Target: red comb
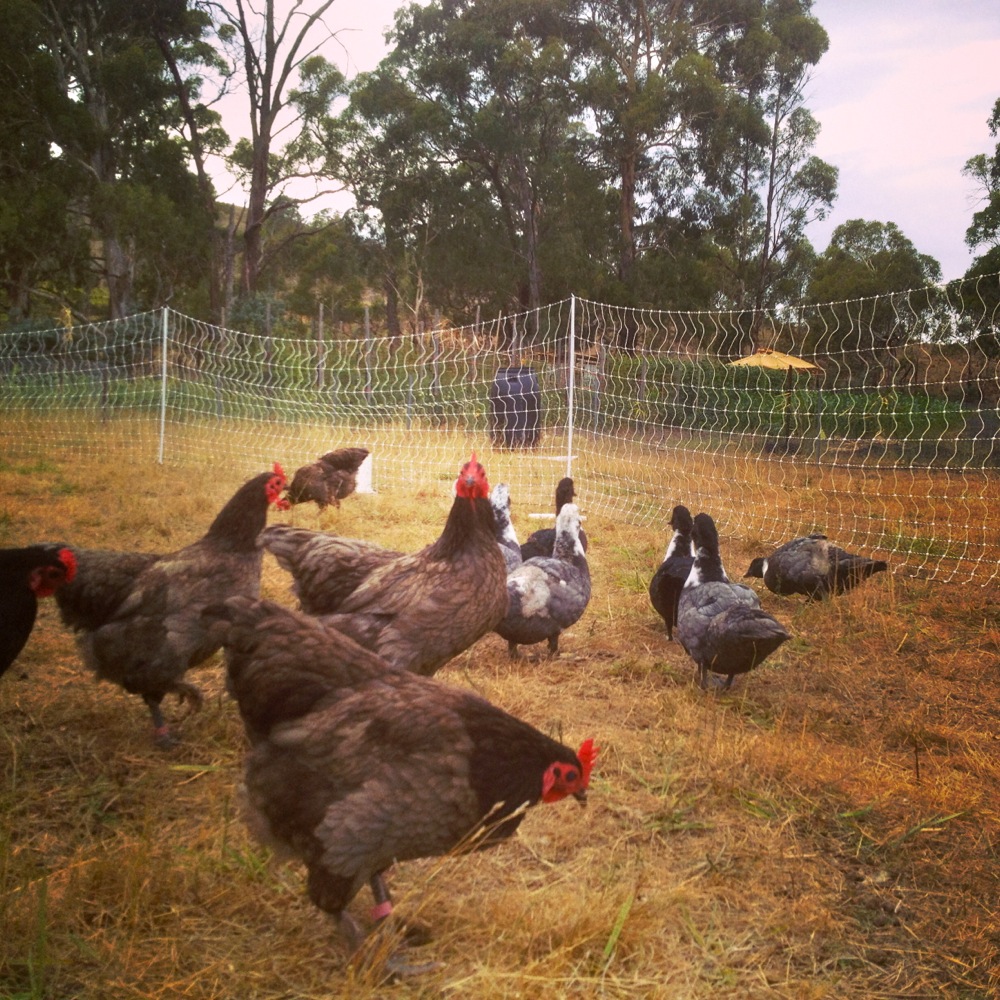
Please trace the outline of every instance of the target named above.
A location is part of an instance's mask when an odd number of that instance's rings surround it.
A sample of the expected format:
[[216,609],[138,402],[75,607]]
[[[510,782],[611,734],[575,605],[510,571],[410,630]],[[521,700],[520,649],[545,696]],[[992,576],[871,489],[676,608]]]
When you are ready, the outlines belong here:
[[282,467],[279,462],[274,462],[273,467],[273,474],[280,476],[284,480],[286,476]]
[[66,548],[61,548],[57,555],[58,560],[66,567],[65,582],[72,582],[76,574],[77,568],[77,561],[72,551]]
[[583,772],[584,786],[589,785],[589,778],[593,767],[598,755],[600,748],[595,746],[592,738],[588,738],[581,745],[577,753]]

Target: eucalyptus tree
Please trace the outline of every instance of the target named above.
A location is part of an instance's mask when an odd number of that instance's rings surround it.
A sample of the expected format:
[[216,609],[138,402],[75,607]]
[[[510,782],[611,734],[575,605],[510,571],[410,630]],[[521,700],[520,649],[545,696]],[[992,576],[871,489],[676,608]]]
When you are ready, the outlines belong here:
[[799,298],[815,254],[804,232],[809,223],[826,217],[836,197],[837,169],[811,153],[820,127],[803,102],[811,71],[828,48],[828,35],[811,13],[812,0],[767,0],[745,5],[751,12],[743,30],[720,49],[723,74],[727,77],[731,98],[717,130],[718,154],[706,161],[706,182],[714,201],[713,226],[716,243],[721,302],[738,310],[749,310],[750,319],[740,351],[752,345],[755,318],[764,307]]
[[696,173],[700,136],[720,116],[727,96],[712,53],[717,39],[732,28],[732,14],[725,5],[697,0],[582,0],[572,8],[579,48],[575,87],[585,119],[593,122],[595,154],[608,180],[617,192],[617,277],[627,295],[633,288],[636,264],[642,254],[662,244],[663,233],[651,224],[654,218],[677,214],[690,196]]
[[542,240],[566,201],[565,179],[598,187],[595,173],[566,171],[566,165],[583,159],[584,132],[574,115],[576,104],[570,83],[574,54],[566,19],[571,0],[500,0],[487,4],[466,0],[438,0],[423,6],[412,5],[398,13],[393,38],[395,47],[386,59],[387,67],[408,90],[421,145],[427,149],[426,159],[436,161],[471,198],[478,211],[491,215],[496,223],[480,233],[482,241],[503,240],[505,253],[519,274],[509,299],[513,306],[532,310],[542,304],[544,281]]
[[[247,100],[245,123],[250,134],[237,140],[228,162],[247,188],[246,214],[243,223],[243,254],[240,284],[242,294],[255,295],[267,256],[285,249],[282,240],[270,245],[265,237],[268,220],[290,211],[297,211],[341,187],[325,188],[325,178],[304,153],[312,147],[300,141],[310,113],[325,115],[345,84],[342,75],[318,53],[337,35],[324,20],[335,0],[289,0],[283,3],[267,0],[259,6],[245,0],[200,0],[201,5],[212,13],[218,25],[218,37],[228,55]],[[309,66],[313,82],[322,84],[320,92],[300,87],[302,69]],[[295,228],[296,239],[308,236],[311,230]]]
[[836,353],[848,366],[861,364],[883,352],[890,356],[913,337],[915,328],[934,329],[931,313],[939,305],[933,287],[941,278],[941,266],[933,257],[921,253],[896,224],[854,218],[836,227],[828,247],[815,263],[806,293],[806,302],[822,306],[822,312],[814,323],[812,337],[804,346],[809,349]]
[[[978,206],[965,233],[965,242],[971,252],[978,253],[962,279],[949,285],[949,294],[959,306],[961,315],[959,335],[972,341],[987,357],[1000,358],[1000,141],[991,152],[975,154],[965,162],[962,173],[974,183]],[[986,124],[992,139],[1000,139],[1000,99],[996,99]]]
[[83,195],[87,179],[83,170],[53,145],[56,121],[82,128],[77,107],[60,84],[56,65],[49,52],[47,27],[40,6],[31,0],[0,0],[0,129],[5,137],[0,152],[0,308],[12,322],[30,318],[35,310],[54,316],[73,298],[76,287],[82,283],[89,256],[86,227],[81,224],[73,203]]
[[[69,193],[66,216],[80,221],[74,230],[96,249],[90,256],[91,277],[77,272],[71,282],[81,290],[74,305],[86,312],[95,303],[85,300],[89,287],[100,281],[106,289],[108,314],[116,319],[142,304],[136,296],[172,294],[178,277],[188,282],[205,262],[191,259],[204,246],[213,221],[205,209],[198,224],[190,224],[199,207],[193,198],[186,147],[178,138],[179,119],[172,82],[150,26],[156,22],[163,38],[179,45],[193,44],[206,29],[206,20],[191,17],[184,0],[37,0],[19,5],[23,26],[31,25],[34,34],[30,57],[35,72],[44,64],[45,88],[30,93],[22,87],[26,110],[34,111],[36,152],[44,161],[43,142],[52,154],[42,175],[51,175],[58,161],[59,176]],[[59,200],[51,190],[46,197],[50,206]],[[29,53],[9,52],[12,59],[27,58]],[[3,38],[3,45],[11,45],[15,36]]]

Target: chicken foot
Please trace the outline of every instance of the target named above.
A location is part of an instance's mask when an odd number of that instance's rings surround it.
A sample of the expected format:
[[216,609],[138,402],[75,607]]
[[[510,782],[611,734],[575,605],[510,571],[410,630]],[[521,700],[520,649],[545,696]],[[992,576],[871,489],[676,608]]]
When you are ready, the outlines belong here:
[[[372,913],[376,923],[372,933],[366,936],[354,918],[345,909],[337,916],[338,924],[352,952],[352,961],[364,965],[376,958],[384,948],[392,942],[393,931],[389,922],[393,911],[391,897],[381,872],[372,875],[369,883],[375,902]],[[405,956],[407,946],[422,937],[422,943],[429,939],[429,933],[424,929],[404,927],[402,931],[403,943],[401,948],[395,949],[384,958],[383,967],[389,978],[393,980],[426,974],[440,967],[440,962],[410,963]],[[383,938],[389,934],[388,940],[381,942],[376,939]]]
[[[181,740],[172,732],[162,712],[161,705],[164,693],[152,694],[147,693],[142,696],[151,714],[153,725],[153,740],[156,747],[166,750],[170,749],[177,745]],[[176,693],[181,703],[189,702],[191,706],[190,711],[196,711],[200,709],[203,700],[200,692],[195,686],[183,681],[175,681],[170,690]]]

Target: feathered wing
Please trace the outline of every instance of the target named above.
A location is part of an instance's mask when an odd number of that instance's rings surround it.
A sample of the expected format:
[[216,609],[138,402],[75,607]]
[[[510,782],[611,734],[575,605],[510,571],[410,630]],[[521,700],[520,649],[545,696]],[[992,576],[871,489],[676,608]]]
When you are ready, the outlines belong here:
[[727,687],[736,674],[745,673],[753,669],[791,636],[786,629],[761,607],[759,599],[753,589],[737,583],[715,581],[684,589],[680,599],[676,632],[678,640],[698,666],[703,684],[709,671],[728,676]]
[[329,451],[319,458],[319,462],[331,470],[340,471],[356,474],[369,454],[369,450],[361,447],[348,447]]
[[63,623],[74,629],[93,630],[108,622],[115,614],[132,591],[139,576],[161,558],[162,554],[74,548],[78,569],[75,579],[57,592],[56,600]]
[[329,533],[283,525],[270,525],[259,536],[261,546],[275,556],[280,566],[292,575],[294,591],[304,612],[315,615],[336,614],[345,599],[374,571],[400,558],[404,555],[363,540],[346,538]]
[[394,667],[429,675],[489,631],[503,618],[507,608],[505,564],[495,543],[476,558],[471,555],[462,561],[435,557],[431,547],[415,554],[399,557],[372,571],[364,581],[342,601],[336,614],[322,616],[323,621],[385,658]]

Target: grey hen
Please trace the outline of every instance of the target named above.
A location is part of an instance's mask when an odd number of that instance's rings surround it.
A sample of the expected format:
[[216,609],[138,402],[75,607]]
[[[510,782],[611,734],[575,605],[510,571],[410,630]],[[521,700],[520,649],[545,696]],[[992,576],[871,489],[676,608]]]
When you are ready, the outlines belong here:
[[709,672],[726,676],[725,689],[730,687],[735,675],[750,672],[791,636],[783,625],[762,609],[756,593],[748,586],[730,581],[721,562],[717,529],[710,515],[700,513],[694,519],[692,534],[693,565],[680,597],[676,631],[678,639],[698,667],[700,685],[707,688]]
[[553,557],[532,557],[507,574],[508,612],[495,631],[507,640],[511,658],[517,658],[519,645],[527,645],[547,640],[550,655],[557,654],[559,634],[580,619],[591,597],[591,582],[588,564],[580,539],[580,514],[576,504],[568,503],[561,508],[557,521]]
[[[309,899],[336,920],[353,951],[363,942],[361,928],[346,907],[364,884],[370,885],[377,904],[373,916],[381,923],[393,909],[383,873],[396,862],[491,846],[514,834],[528,807],[573,796],[584,803],[597,748],[587,739],[576,753],[471,692],[390,667],[385,661],[314,619],[271,602],[234,598],[204,613],[227,651],[228,679],[252,746],[246,758],[245,788],[249,827],[259,839],[301,859],[307,867]],[[421,971],[392,963],[393,972]]]
[[852,589],[875,573],[887,571],[887,562],[849,553],[828,541],[827,536],[816,533],[807,536],[796,538],[778,547],[770,556],[754,559],[744,576],[764,579],[765,587],[779,595],[802,594],[814,599],[840,594]]

